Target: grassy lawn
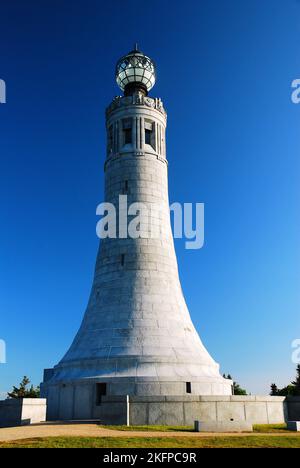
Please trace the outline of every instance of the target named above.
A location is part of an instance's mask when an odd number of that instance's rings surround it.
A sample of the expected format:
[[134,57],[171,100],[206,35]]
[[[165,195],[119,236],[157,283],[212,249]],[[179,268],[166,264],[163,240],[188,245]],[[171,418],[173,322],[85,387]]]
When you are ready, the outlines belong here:
[[236,436],[223,436],[219,435],[213,436],[207,436],[203,435],[199,437],[185,436],[172,437],[168,436],[167,432],[193,432],[193,426],[163,426],[159,425],[151,426],[99,426],[99,428],[113,429],[120,431],[140,431],[149,432],[158,431],[167,433],[162,437],[148,437],[144,435],[129,437],[125,435],[121,437],[73,437],[69,436],[37,438],[26,439],[7,442],[0,442],[0,448],[139,448],[241,448],[300,448],[300,434],[288,431],[285,424],[274,424],[270,425],[253,425],[254,433]]
[[22,440],[11,442],[0,443],[0,448],[135,448],[139,447],[146,448],[264,448],[300,448],[300,437],[290,435],[282,437],[280,435],[276,436],[265,436],[253,435],[255,436],[223,437],[177,437],[157,437],[153,438],[139,437],[126,438],[108,437],[99,438],[95,437],[58,437],[38,438]]
[[256,424],[254,425],[253,426],[253,431],[259,433],[277,433],[288,432],[295,433],[292,431],[288,431],[287,426],[286,424]]
[[[193,426],[177,426],[157,425],[153,425],[149,426],[145,425],[137,426],[115,425],[100,425],[99,427],[103,428],[116,430],[123,431],[147,431],[174,432],[178,431],[180,432],[184,431],[185,432],[194,432]],[[257,425],[253,425],[253,431],[259,433],[278,433],[287,432],[287,428],[286,424],[259,424],[261,425],[255,424]],[[291,432],[293,435],[294,433],[292,430]]]

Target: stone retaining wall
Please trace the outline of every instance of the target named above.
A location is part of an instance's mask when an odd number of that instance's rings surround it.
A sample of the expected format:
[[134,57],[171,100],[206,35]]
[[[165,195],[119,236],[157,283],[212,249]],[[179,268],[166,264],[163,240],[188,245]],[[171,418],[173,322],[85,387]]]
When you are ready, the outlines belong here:
[[4,427],[25,425],[40,422],[46,420],[46,399],[40,398],[25,398],[21,399],[9,399],[0,401],[0,427]]
[[[193,396],[165,396],[140,397],[136,396],[130,397],[129,412],[131,425],[155,425],[159,424],[174,425],[193,425],[194,420],[207,421],[245,421],[260,424],[268,424],[283,423],[288,420],[288,403],[285,397],[257,396]],[[102,405],[98,407],[96,413],[102,423],[119,424],[126,424],[126,404],[125,397],[103,397]]]

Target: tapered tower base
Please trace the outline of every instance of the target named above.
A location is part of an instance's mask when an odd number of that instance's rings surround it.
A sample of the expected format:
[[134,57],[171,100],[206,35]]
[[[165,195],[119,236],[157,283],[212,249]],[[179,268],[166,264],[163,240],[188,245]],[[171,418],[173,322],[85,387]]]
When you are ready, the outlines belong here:
[[[97,419],[106,424],[126,424],[125,410],[126,412],[125,400],[127,395],[135,401],[142,401],[146,404],[152,402],[155,398],[161,401],[168,399],[175,402],[195,400],[202,396],[231,396],[231,382],[222,378],[205,378],[201,380],[179,381],[163,378],[155,381],[151,378],[117,377],[96,377],[70,380],[53,383],[42,383],[42,395],[47,398],[47,420],[62,420]],[[193,388],[193,395],[186,391]],[[53,370],[47,370],[48,374]]]

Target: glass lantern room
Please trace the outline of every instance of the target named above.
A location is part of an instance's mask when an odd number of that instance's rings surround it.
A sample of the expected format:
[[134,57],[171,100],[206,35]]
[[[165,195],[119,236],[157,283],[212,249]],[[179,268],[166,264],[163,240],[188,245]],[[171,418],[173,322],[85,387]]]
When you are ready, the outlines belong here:
[[144,89],[147,94],[155,84],[156,74],[155,66],[154,62],[140,51],[136,48],[124,56],[117,62],[116,69],[116,81],[121,90],[126,92],[125,88],[133,88],[135,87]]

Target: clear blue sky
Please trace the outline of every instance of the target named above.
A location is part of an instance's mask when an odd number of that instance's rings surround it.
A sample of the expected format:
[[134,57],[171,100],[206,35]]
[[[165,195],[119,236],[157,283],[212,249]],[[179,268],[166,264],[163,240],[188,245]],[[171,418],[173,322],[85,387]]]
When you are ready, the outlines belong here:
[[6,0],[1,3],[0,38],[0,77],[7,83],[7,104],[0,106],[1,204],[0,259],[0,337],[7,342],[7,365],[0,365],[0,392],[5,392],[26,373],[36,385],[41,381],[43,368],[53,366],[63,356],[80,324],[89,295],[98,243],[96,235],[96,205],[103,200],[103,164],[105,156],[104,109],[119,91],[114,81],[114,63],[138,41],[141,49],[157,62],[159,79],[151,94],[162,98],[168,112],[167,145],[171,202],[205,202],[205,246],[200,251],[185,250],[183,239],[176,242],[182,285],[193,320],[208,350],[221,365],[222,372],[229,372],[250,392],[266,393],[272,380],[283,386],[293,378],[295,366],[291,361],[291,340],[300,338],[299,297],[300,258],[299,245],[300,234],[299,195],[300,106],[291,103],[291,81],[300,77],[300,1],[267,0],[139,1],[52,0],[36,1]]

